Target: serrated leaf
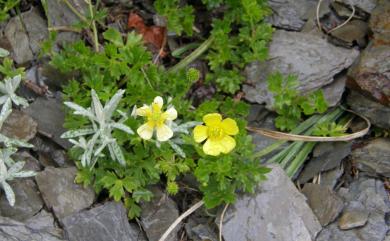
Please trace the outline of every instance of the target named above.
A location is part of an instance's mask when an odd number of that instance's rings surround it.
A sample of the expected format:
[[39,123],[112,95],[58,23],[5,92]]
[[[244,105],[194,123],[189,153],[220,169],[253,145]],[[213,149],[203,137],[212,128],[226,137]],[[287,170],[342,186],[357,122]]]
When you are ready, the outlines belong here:
[[150,201],[153,196],[153,193],[150,191],[145,189],[143,190],[139,190],[132,193],[132,196],[133,198],[137,203],[141,201],[141,200]]
[[121,180],[116,180],[114,184],[109,190],[110,196],[113,197],[116,202],[118,202],[120,201],[123,196],[124,198],[124,193],[123,184]]
[[109,28],[108,30],[103,33],[104,39],[109,41],[113,43],[115,45],[119,47],[123,47],[124,45],[122,37],[120,32],[117,30],[113,28]]

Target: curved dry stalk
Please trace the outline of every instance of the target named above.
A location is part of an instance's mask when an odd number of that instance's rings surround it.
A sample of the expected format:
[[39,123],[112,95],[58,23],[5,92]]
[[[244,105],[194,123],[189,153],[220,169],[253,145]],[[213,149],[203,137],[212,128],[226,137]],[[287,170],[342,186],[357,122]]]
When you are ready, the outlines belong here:
[[358,116],[363,119],[366,123],[367,127],[362,130],[359,131],[354,133],[336,137],[324,137],[310,136],[293,134],[276,131],[261,128],[251,127],[247,127],[248,130],[258,134],[279,140],[294,141],[317,142],[327,142],[346,141],[350,141],[357,138],[361,137],[367,134],[371,126],[371,122],[365,117],[358,114],[350,110],[345,110],[352,113]]
[[196,210],[201,207],[204,203],[204,201],[200,201],[196,203],[190,208],[176,219],[160,238],[159,241],[165,241],[166,239],[176,226],[184,219],[191,214]]
[[322,31],[322,29],[319,17],[320,8],[322,1],[323,0],[319,0],[317,6],[316,11],[316,15],[317,25],[319,29],[319,31]]
[[355,15],[355,11],[356,11],[354,6],[351,2],[350,5],[352,8],[352,12],[349,18],[341,24],[332,29],[328,31],[327,30],[327,34],[328,34],[342,27],[348,23],[354,16]]
[[219,241],[222,241],[222,236],[223,222],[224,216],[226,212],[229,205],[230,204],[226,204],[221,214],[219,225]]

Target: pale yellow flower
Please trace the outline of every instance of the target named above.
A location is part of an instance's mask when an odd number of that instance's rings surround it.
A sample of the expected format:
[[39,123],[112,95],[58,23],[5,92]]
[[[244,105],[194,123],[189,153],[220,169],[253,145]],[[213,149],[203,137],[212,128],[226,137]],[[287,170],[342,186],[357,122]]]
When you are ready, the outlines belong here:
[[157,95],[151,105],[145,105],[137,109],[135,113],[139,116],[142,116],[146,118],[147,122],[138,128],[137,132],[141,138],[147,140],[151,139],[155,129],[156,133],[157,140],[162,142],[169,140],[173,136],[173,132],[167,124],[168,121],[171,121],[177,118],[177,110],[173,107],[168,108],[165,112],[162,112],[163,102],[163,98]]
[[228,118],[222,120],[222,116],[217,113],[212,113],[204,116],[203,119],[205,125],[199,125],[195,127],[193,132],[194,140],[198,143],[200,143],[207,139],[207,140],[203,146],[203,152],[209,155],[217,156],[224,152],[224,154],[228,153],[234,149],[236,145],[236,140],[231,136],[238,134],[239,130],[235,120]]

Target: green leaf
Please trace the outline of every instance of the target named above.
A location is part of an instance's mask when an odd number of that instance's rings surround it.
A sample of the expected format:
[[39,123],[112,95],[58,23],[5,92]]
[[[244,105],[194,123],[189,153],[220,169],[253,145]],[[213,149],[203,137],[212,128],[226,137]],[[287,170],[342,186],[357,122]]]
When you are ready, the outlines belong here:
[[110,28],[104,32],[103,35],[104,39],[109,41],[113,43],[115,45],[119,47],[123,47],[124,45],[124,43],[120,32],[117,30],[113,28]]

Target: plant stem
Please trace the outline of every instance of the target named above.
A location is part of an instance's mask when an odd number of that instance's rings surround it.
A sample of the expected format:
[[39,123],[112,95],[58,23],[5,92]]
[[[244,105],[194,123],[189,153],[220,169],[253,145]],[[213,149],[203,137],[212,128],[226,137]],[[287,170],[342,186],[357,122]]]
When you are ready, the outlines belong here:
[[98,35],[96,25],[96,23],[94,19],[94,14],[92,2],[93,1],[89,0],[87,2],[89,6],[90,17],[91,17],[92,22],[91,22],[93,34],[94,44],[95,52],[99,52],[99,48]]
[[298,154],[287,168],[288,169],[285,169],[287,174],[290,178],[294,176],[298,170],[299,170],[314,147],[317,143],[315,142],[306,142],[300,152]]
[[[67,0],[63,0],[64,2],[73,13],[81,20],[86,23],[88,23],[88,21],[74,6]],[[89,1],[90,3],[90,0]]]
[[208,49],[211,45],[214,39],[215,38],[211,36],[196,49],[189,55],[187,56],[174,66],[167,71],[171,72],[176,72],[184,68],[196,59]]

